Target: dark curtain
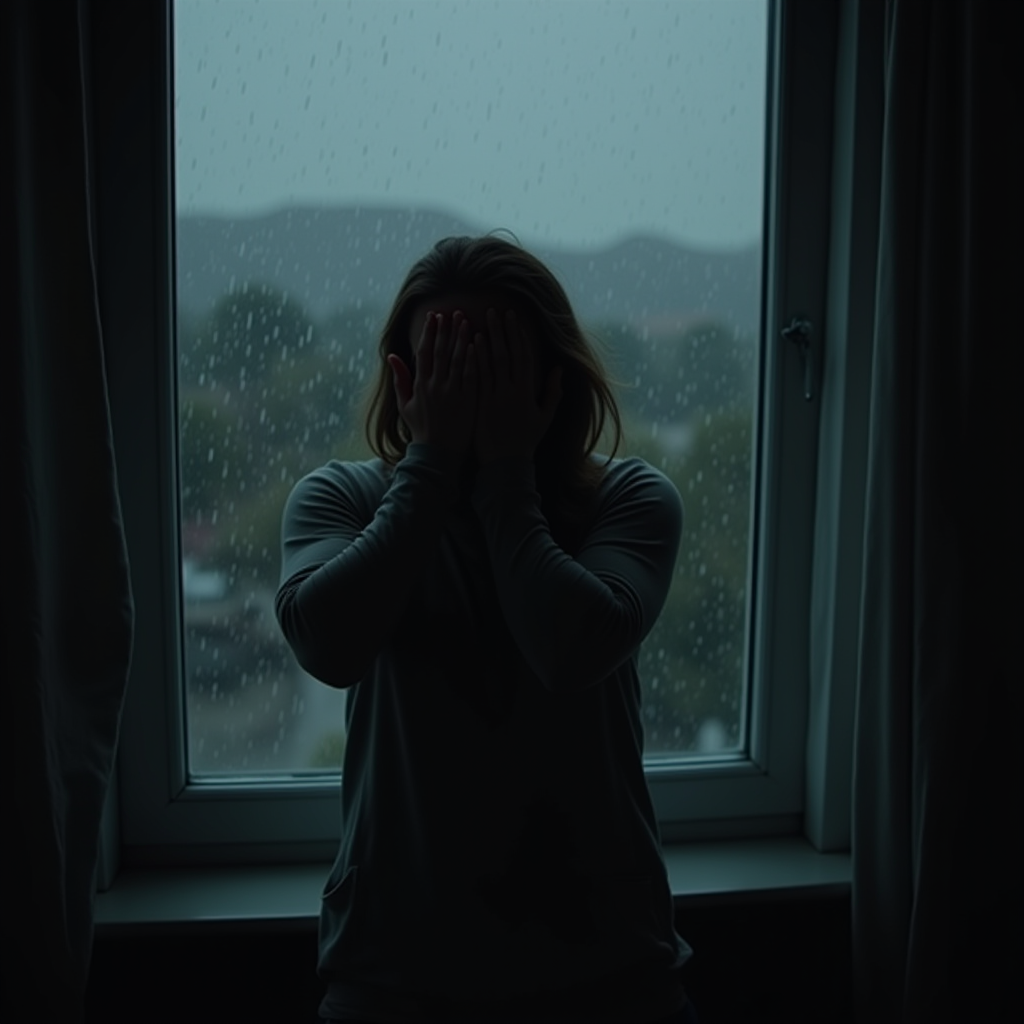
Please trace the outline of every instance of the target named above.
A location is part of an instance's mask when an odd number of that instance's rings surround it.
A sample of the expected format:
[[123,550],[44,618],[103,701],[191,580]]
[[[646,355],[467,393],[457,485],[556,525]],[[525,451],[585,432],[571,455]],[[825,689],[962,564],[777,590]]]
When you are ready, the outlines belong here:
[[860,656],[855,749],[853,826],[855,974],[859,1019],[883,1021],[1020,1020],[1022,821],[1022,707],[1019,638],[1022,625],[1022,390],[1021,361],[1024,270],[1022,266],[1021,7],[1014,3],[894,1],[886,9],[884,131]]
[[93,901],[102,808],[111,775],[131,647],[133,613],[111,435],[92,235],[83,34],[87,13],[85,5],[8,0],[0,8],[0,72],[5,163],[0,238],[6,336],[0,394],[3,431],[5,548],[2,627],[5,775],[9,798],[4,830],[8,895],[4,902],[3,1019],[13,1021],[80,1020],[92,940]]

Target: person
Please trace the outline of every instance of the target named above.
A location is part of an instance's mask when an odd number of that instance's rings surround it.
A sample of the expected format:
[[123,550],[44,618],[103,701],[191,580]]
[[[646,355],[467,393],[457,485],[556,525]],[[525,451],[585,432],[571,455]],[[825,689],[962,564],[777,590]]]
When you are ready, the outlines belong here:
[[[369,406],[367,433],[377,459],[329,463],[298,482],[283,511],[283,569],[275,606],[281,628],[302,668],[328,685],[347,689],[339,851],[322,896],[318,969],[327,986],[320,1016],[334,1021],[671,1021],[692,1019],[679,974],[691,951],[674,929],[672,900],[643,769],[638,648],[660,613],[674,569],[683,516],[679,494],[663,474],[636,458],[615,459],[622,426],[609,382],[558,281],[542,262],[509,239],[444,238],[408,272],[381,334],[380,371]],[[612,435],[611,456],[595,454],[606,424]]]

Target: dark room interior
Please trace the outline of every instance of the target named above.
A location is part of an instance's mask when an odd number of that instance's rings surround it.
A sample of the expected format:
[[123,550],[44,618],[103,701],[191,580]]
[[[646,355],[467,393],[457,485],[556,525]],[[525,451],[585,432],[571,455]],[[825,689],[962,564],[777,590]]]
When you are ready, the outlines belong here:
[[[799,316],[817,324],[810,353],[780,340],[765,359],[785,404],[772,435],[781,475],[804,479],[807,498],[783,547],[764,552],[780,581],[767,600],[781,624],[772,652],[795,651],[799,700],[789,782],[800,806],[775,806],[775,776],[738,813],[669,813],[662,823],[678,929],[696,952],[685,970],[686,987],[702,1022],[1021,1021],[1023,699],[1017,640],[1021,630],[1022,245],[1021,4],[979,0],[772,0],[776,98],[763,334],[772,339]],[[2,1019],[13,1022],[315,1022],[323,987],[316,974],[318,897],[309,872],[328,873],[337,843],[335,814],[312,789],[221,804],[212,788],[188,784],[170,727],[181,626],[175,541],[174,402],[171,1],[8,0],[1,13],[3,123],[8,166],[2,204],[8,360],[0,382],[9,530],[3,608],[4,763],[13,815],[5,831],[10,892],[5,902]],[[219,880],[236,869],[265,891],[242,910]],[[687,791],[652,774],[656,807],[686,805]],[[769,878],[759,850],[794,865]],[[269,834],[262,808],[271,805],[288,834]],[[802,398],[811,357],[819,377],[811,401]]]

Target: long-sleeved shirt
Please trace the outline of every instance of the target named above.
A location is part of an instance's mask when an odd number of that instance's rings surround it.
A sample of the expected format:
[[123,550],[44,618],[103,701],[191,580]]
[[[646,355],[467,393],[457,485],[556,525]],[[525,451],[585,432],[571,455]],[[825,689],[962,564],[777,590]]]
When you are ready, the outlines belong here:
[[[596,985],[608,977],[639,970],[668,979],[690,953],[673,928],[671,899],[643,768],[637,649],[661,610],[673,574],[683,515],[678,493],[664,475],[637,459],[613,461],[594,494],[587,527],[571,556],[557,543],[543,513],[530,461],[503,460],[483,466],[467,489],[450,454],[415,443],[393,469],[379,460],[329,464],[299,481],[284,513],[282,582],[276,602],[280,625],[302,667],[329,685],[348,688],[341,804],[342,841],[321,908],[320,967],[337,1005],[380,991],[384,1018],[409,998],[489,1002]],[[651,1013],[671,1012],[669,988],[651,986]],[[623,1019],[642,1011],[634,1001]]]

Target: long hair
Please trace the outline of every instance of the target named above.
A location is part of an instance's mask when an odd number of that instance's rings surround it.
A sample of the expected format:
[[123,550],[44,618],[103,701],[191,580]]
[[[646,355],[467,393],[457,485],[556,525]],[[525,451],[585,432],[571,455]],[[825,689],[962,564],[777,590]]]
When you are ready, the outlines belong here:
[[[379,338],[379,372],[370,394],[365,431],[371,449],[390,466],[401,460],[410,441],[409,429],[400,416],[387,357],[394,352],[412,367],[409,339],[411,313],[420,302],[455,291],[502,294],[536,333],[544,367],[561,366],[562,395],[552,421],[535,454],[538,487],[545,506],[573,520],[573,506],[595,487],[622,440],[621,418],[609,380],[596,349],[580,328],[564,290],[550,270],[537,258],[513,242],[491,235],[480,237],[450,237],[441,240],[409,269]],[[611,448],[606,462],[591,458],[607,425],[611,428]]]

